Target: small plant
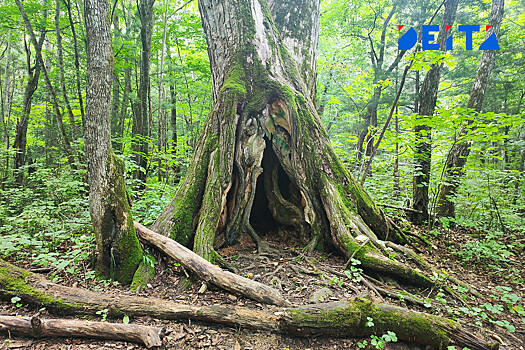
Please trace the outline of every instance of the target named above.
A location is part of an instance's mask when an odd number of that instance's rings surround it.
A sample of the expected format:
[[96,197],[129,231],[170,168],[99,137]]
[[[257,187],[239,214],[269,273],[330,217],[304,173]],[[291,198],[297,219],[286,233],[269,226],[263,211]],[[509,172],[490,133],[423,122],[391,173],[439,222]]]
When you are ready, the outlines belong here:
[[21,300],[21,298],[17,296],[11,298],[11,303],[15,305],[17,307],[21,307],[22,305],[23,304],[19,303]]
[[362,281],[361,280],[361,274],[363,270],[362,269],[358,267],[361,263],[361,261],[353,258],[352,257],[351,262],[350,270],[345,270],[344,272],[347,277],[353,281],[358,282]]
[[339,277],[334,277],[330,279],[329,284],[331,285],[336,284],[340,287],[344,287],[343,286],[344,281],[343,280],[338,278]]
[[[373,335],[370,336],[370,345],[377,349],[383,349],[388,342],[397,342],[398,339],[396,333],[391,331],[387,331],[387,333],[381,336]],[[367,321],[365,324],[366,327],[374,327],[374,323],[372,317],[367,317]],[[365,348],[369,344],[368,340],[363,340],[362,342],[358,342],[358,348]]]
[[104,322],[106,321],[108,315],[108,311],[110,310],[107,309],[102,309],[104,310],[100,310],[96,312],[96,314],[101,316],[101,321]]
[[122,320],[124,324],[129,324],[130,319],[128,315],[124,315],[123,318],[123,320]]

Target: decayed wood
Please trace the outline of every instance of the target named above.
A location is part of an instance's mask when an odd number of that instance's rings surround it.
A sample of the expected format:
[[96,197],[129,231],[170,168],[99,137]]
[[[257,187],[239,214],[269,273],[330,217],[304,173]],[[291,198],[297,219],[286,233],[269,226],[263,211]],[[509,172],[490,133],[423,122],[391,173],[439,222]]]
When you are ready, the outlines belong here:
[[37,338],[46,337],[80,337],[127,341],[142,344],[149,348],[162,345],[161,337],[165,331],[161,328],[131,324],[122,324],[79,320],[57,319],[43,319],[35,317],[0,316],[0,331]]
[[[496,349],[482,340],[466,332],[457,322],[443,318],[385,304],[377,304],[367,299],[355,298],[342,302],[319,304],[269,310],[254,310],[233,305],[194,306],[152,298],[144,298],[127,295],[102,294],[77,288],[66,287],[55,284],[45,278],[9,264],[0,259],[0,298],[7,299],[16,296],[20,297],[23,303],[39,307],[45,305],[49,311],[73,314],[94,314],[101,309],[108,309],[108,316],[120,316],[124,314],[135,316],[146,316],[164,319],[195,320],[239,326],[300,336],[325,335],[349,337],[359,337],[385,333],[388,330],[395,332],[399,339],[427,345],[444,350],[452,342],[461,347],[467,347],[473,350],[481,350]],[[366,327],[367,317],[373,318],[375,327]]]
[[280,292],[275,289],[263,284],[224,270],[217,266],[209,262],[177,242],[169,238],[156,233],[149,229],[139,223],[135,222],[135,227],[140,238],[155,246],[169,256],[177,260],[183,266],[187,269],[193,272],[204,281],[212,284],[238,295],[244,296],[260,302],[282,306],[289,304],[284,298]]

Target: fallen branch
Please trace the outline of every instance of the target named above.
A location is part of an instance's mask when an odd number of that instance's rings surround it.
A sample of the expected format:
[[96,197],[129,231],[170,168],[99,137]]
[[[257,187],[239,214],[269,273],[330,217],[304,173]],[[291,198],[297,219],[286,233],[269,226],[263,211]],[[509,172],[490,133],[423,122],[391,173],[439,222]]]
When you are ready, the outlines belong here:
[[421,214],[424,212],[417,210],[416,210],[412,208],[403,207],[392,205],[381,203],[377,203],[378,206],[381,206],[389,208],[398,209],[400,210],[412,212],[416,213]]
[[94,338],[112,340],[118,340],[143,344],[148,348],[155,346],[161,346],[162,342],[161,338],[165,331],[161,328],[130,324],[122,324],[79,320],[57,319],[43,319],[36,317],[32,317],[0,316],[0,331],[36,338],[47,337],[77,337]]
[[282,306],[289,305],[280,292],[266,285],[235,274],[224,270],[206,260],[177,242],[169,238],[154,232],[139,223],[135,222],[135,227],[140,238],[146,241],[177,261],[184,267],[194,273],[206,283],[210,283],[235,294],[243,296],[260,302]]
[[[122,317],[122,315],[145,316],[164,319],[197,320],[289,334],[299,336],[325,335],[332,336],[360,337],[384,333],[389,330],[395,332],[399,339],[431,346],[440,349],[446,349],[451,343],[474,350],[498,349],[498,345],[492,345],[467,332],[456,321],[385,304],[376,304],[367,299],[354,298],[344,302],[328,303],[276,309],[269,311],[252,309],[230,305],[195,306],[172,302],[154,298],[144,298],[133,296],[104,294],[55,284],[45,278],[9,264],[0,259],[0,298],[8,300],[14,296],[18,296],[24,304],[29,304],[38,307],[45,306],[52,312],[95,315],[98,310],[108,309],[108,316]],[[367,317],[374,319],[374,327],[366,327]]]

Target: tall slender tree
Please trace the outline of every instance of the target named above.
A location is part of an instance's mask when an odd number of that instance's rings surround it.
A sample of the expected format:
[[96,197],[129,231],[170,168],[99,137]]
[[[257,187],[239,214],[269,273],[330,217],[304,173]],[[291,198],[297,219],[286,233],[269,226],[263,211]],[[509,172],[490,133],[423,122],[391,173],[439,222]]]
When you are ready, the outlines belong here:
[[[465,164],[470,153],[471,141],[462,140],[468,131],[468,125],[472,125],[473,119],[468,119],[467,125],[463,125],[457,136],[458,141],[454,143],[450,151],[445,164],[445,180],[440,189],[438,196],[438,200],[437,217],[455,217],[455,206],[452,197],[454,197],[463,174]],[[481,112],[486,89],[488,85],[490,75],[495,63],[496,55],[497,50],[487,50],[482,53],[476,76],[471,91],[467,105],[467,109],[477,113]],[[487,37],[493,34],[499,35],[504,9],[504,0],[493,0],[492,5],[490,23],[491,27],[487,32]]]
[[[15,181],[20,187],[23,183],[24,173],[22,169],[26,162],[26,155],[27,133],[32,104],[33,95],[37,89],[40,76],[41,68],[39,61],[35,60],[34,65],[31,59],[31,44],[26,41],[24,36],[24,47],[26,54],[26,62],[28,78],[24,92],[22,107],[22,112],[17,122],[14,142],[13,147],[16,151],[15,159],[14,163]],[[45,38],[46,30],[47,29],[43,28],[40,31],[40,36],[37,44],[39,45],[41,50]],[[44,18],[47,14],[47,11],[44,12]]]
[[113,152],[110,140],[110,129],[111,87],[113,79],[113,54],[110,27],[109,4],[107,0],[84,0],[84,14],[86,26],[87,72],[86,117],[84,133],[88,180],[90,188],[90,212],[96,239],[96,271],[105,278],[111,277],[123,283],[130,282],[142,258],[143,253],[136,234],[130,209],[128,197],[124,181],[124,163]]
[[151,130],[152,118],[151,114],[150,77],[151,55],[151,47],[153,23],[153,6],[156,0],[140,0],[140,2],[138,10],[141,22],[140,34],[142,51],[141,50],[140,73],[140,79],[138,95],[139,101],[136,115],[135,115],[133,127],[133,133],[138,139],[134,148],[135,154],[135,159],[138,166],[133,178],[140,180],[140,188],[143,189],[146,183],[148,162],[149,146],[149,139],[151,135]]
[[77,168],[74,154],[69,137],[65,128],[62,117],[60,106],[56,92],[51,82],[42,54],[41,47],[38,46],[38,41],[28,16],[20,0],[14,0],[21,14],[28,33],[30,36],[31,40],[36,52],[36,57],[40,65],[45,82],[51,97],[51,101],[53,106],[55,118],[62,140],[65,154],[68,159],[69,164],[73,170]]
[[[437,63],[432,65],[425,77],[417,100],[419,104],[418,109],[418,122],[414,129],[416,137],[416,145],[414,155],[414,162],[415,166],[413,178],[413,195],[412,206],[415,211],[410,213],[410,217],[413,223],[420,225],[429,220],[429,194],[432,148],[432,128],[424,121],[429,119],[434,113],[436,105],[439,85],[443,63]],[[446,0],[444,11],[437,40],[441,50],[445,52],[445,43],[449,33],[446,32],[447,25],[452,25],[455,20],[459,0]]]

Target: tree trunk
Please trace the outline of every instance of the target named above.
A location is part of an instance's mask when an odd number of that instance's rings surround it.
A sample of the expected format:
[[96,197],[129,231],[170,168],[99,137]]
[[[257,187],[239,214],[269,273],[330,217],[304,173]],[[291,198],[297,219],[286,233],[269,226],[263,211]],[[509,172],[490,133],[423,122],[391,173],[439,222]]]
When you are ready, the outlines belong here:
[[61,135],[65,153],[69,164],[72,169],[76,169],[76,161],[73,152],[70,141],[64,126],[57,96],[50,79],[43,59],[41,49],[39,48],[37,40],[31,24],[20,0],[15,0],[24,21],[24,23],[30,36],[32,43],[35,48],[37,59],[40,65],[45,82],[51,96],[51,100],[55,113],[55,117],[60,134]]
[[128,61],[127,57],[125,61],[126,69],[125,67],[124,86],[124,90],[121,102],[116,129],[116,134],[119,139],[118,141],[114,142],[115,148],[116,150],[123,151],[123,142],[125,123],[127,113],[130,100],[131,86],[131,76],[132,68]]
[[85,148],[87,157],[87,171],[90,188],[90,211],[96,239],[96,270],[102,277],[115,279],[123,283],[130,283],[137,267],[142,260],[142,250],[135,232],[123,176],[124,172],[124,164],[112,151],[110,139],[110,110],[111,88],[113,73],[113,55],[110,28],[108,2],[103,0],[84,0],[87,44],[87,82]]
[[141,23],[141,29],[140,33],[142,48],[140,70],[140,80],[138,96],[139,99],[137,120],[140,119],[139,124],[135,129],[135,122],[133,127],[136,131],[133,131],[134,136],[138,136],[138,140],[136,140],[135,153],[135,159],[138,167],[134,174],[134,178],[140,181],[140,189],[144,189],[147,176],[148,157],[149,149],[149,139],[151,131],[150,118],[151,120],[150,91],[150,74],[151,52],[151,47],[153,20],[153,7],[155,0],[140,0],[139,12]]
[[[301,337],[316,336],[364,337],[394,331],[399,339],[426,345],[439,349],[446,349],[451,344],[476,350],[498,349],[498,343],[490,344],[474,335],[463,330],[460,324],[451,320],[390,305],[374,303],[365,298],[354,298],[344,302],[337,302],[273,309],[268,311],[251,309],[232,305],[194,306],[153,298],[145,298],[127,295],[104,294],[55,284],[45,278],[9,264],[0,259],[0,298],[8,300],[15,296],[20,297],[23,303],[38,307],[44,306],[52,312],[77,315],[82,314],[94,315],[99,310],[108,309],[108,317],[121,317],[125,314],[131,316],[144,316],[164,319],[191,320],[217,323],[288,334]],[[366,327],[367,317],[373,318],[374,327]]]
[[[393,274],[417,284],[429,285],[430,281],[419,273],[383,255],[377,238],[404,243],[408,240],[384,215],[337,157],[318,117],[314,103],[316,80],[316,54],[319,25],[319,1],[278,3],[248,0],[223,1],[205,0],[199,2],[212,70],[214,106],[204,125],[190,166],[173,200],[152,226],[152,230],[169,236],[211,261],[215,259],[214,242],[216,235],[226,244],[232,243],[245,231],[259,244],[259,249],[267,248],[254,231],[253,225],[263,232],[273,225],[283,229],[292,228],[309,249],[334,247],[348,257],[352,256],[360,260],[366,269]],[[363,237],[369,237],[369,242],[363,246],[358,241]]]
[[[437,217],[455,217],[455,206],[452,197],[454,197],[463,174],[463,169],[468,157],[470,150],[471,141],[459,141],[453,145],[446,160],[445,169],[445,178],[440,190],[437,201],[438,205],[437,212]],[[472,88],[467,106],[467,110],[473,110],[478,113],[481,111],[485,92],[494,63],[497,51],[493,50],[483,51],[475,80]],[[499,35],[500,27],[503,18],[504,0],[492,0],[492,6],[490,24],[492,26],[487,32],[487,37],[493,34]],[[467,127],[463,126],[459,133],[458,138],[463,138],[467,132]],[[468,125],[472,124],[473,120],[469,120]]]
[[[429,117],[433,116],[436,105],[438,90],[442,67],[442,64],[434,64],[426,75],[422,85],[418,100],[419,104],[418,112],[420,117],[415,127],[416,143],[414,158],[413,195],[412,207],[415,211],[410,213],[410,219],[417,226],[429,221],[429,194],[432,148],[432,127],[423,123]],[[446,32],[446,26],[454,24],[459,0],[447,0],[445,3],[445,8],[437,41],[440,46],[441,50],[445,51],[445,44],[448,36]]]
[[60,26],[60,14],[61,10],[60,5],[60,0],[56,0],[55,25],[55,29],[57,45],[60,83],[63,100],[67,110],[71,131],[71,136],[74,141],[78,135],[75,119],[67,94],[66,86],[65,81],[65,73],[63,55],[62,38]]
[[82,126],[84,129],[85,117],[84,106],[81,87],[80,64],[79,59],[78,46],[78,42],[75,29],[74,21],[72,16],[71,5],[71,0],[67,0],[66,6],[67,8],[71,32],[72,32],[74,49],[74,54],[75,68],[76,78],[77,96],[79,101],[81,117],[82,121]]
[[[17,123],[13,147],[16,151],[14,166],[15,181],[18,186],[22,186],[24,177],[24,172],[22,168],[25,164],[26,160],[26,155],[27,131],[31,109],[33,95],[37,88],[41,70],[40,64],[37,59],[33,67],[32,68],[31,57],[31,50],[24,37],[24,47],[26,52],[26,56],[28,79],[24,93],[24,96],[22,106],[22,113]],[[45,30],[41,30],[38,45],[42,47],[45,36]],[[48,11],[46,11],[43,16],[46,17]]]

